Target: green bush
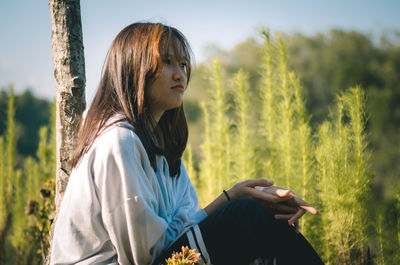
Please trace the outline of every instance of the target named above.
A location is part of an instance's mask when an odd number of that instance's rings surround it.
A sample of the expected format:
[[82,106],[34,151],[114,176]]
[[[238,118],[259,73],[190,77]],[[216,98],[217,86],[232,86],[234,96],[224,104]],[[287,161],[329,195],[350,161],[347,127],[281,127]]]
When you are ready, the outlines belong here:
[[367,213],[367,199],[370,192],[370,183],[373,176],[370,170],[370,154],[365,129],[367,119],[365,94],[360,87],[350,88],[337,96],[336,107],[332,108],[330,118],[322,123],[317,130],[313,131],[303,98],[303,91],[298,77],[287,68],[287,57],[283,43],[279,35],[277,41],[272,40],[268,32],[263,32],[265,44],[263,63],[260,67],[259,87],[254,94],[249,91],[248,74],[240,69],[231,82],[224,80],[218,59],[211,73],[213,86],[208,90],[209,100],[202,104],[204,115],[204,141],[202,147],[202,159],[199,163],[199,181],[194,182],[199,194],[201,205],[205,205],[234,183],[247,178],[261,177],[274,180],[277,185],[289,188],[312,204],[316,205],[321,212],[320,216],[304,216],[301,221],[303,232],[328,264],[363,264],[367,262],[368,237],[366,230],[371,225]]
[[15,130],[14,103],[14,95],[12,87],[10,85],[8,101],[7,128],[5,137],[0,136],[0,258],[0,264],[15,264],[19,265],[28,264],[43,264],[44,259],[49,247],[49,236],[50,226],[54,218],[55,174],[55,121],[53,113],[53,121],[51,126],[50,135],[48,133],[49,129],[45,127],[40,128],[39,134],[40,138],[36,157],[28,157],[25,159],[22,167],[18,167],[16,161],[16,150],[17,142]]

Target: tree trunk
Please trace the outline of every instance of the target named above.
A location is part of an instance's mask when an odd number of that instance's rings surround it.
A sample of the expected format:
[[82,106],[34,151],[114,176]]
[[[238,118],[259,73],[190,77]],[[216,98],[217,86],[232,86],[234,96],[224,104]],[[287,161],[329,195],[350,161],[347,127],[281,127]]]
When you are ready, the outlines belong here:
[[[56,193],[55,201],[57,212],[61,203],[66,187],[71,170],[70,160],[74,149],[76,145],[77,135],[80,119],[85,108],[85,75],[84,54],[80,8],[80,0],[49,0],[50,13],[52,22],[52,45],[54,69],[54,74],[56,81],[56,132],[57,144]],[[50,250],[45,264],[49,264]],[[51,242],[53,231],[53,226],[50,235]]]

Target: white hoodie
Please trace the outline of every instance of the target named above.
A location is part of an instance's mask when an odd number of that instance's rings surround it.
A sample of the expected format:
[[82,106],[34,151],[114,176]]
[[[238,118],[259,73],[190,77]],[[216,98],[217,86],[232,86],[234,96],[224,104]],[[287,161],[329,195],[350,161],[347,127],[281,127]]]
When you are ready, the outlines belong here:
[[146,152],[139,138],[133,131],[133,126],[126,122],[120,122],[105,130],[96,140],[77,166],[72,171],[56,223],[53,239],[51,258],[51,264],[150,264],[181,235],[191,227],[203,220],[207,215],[204,209],[198,210],[198,200],[196,192],[187,174],[185,167],[181,164],[181,173],[179,177],[170,178],[167,160],[162,156],[156,156],[157,172],[152,169]]

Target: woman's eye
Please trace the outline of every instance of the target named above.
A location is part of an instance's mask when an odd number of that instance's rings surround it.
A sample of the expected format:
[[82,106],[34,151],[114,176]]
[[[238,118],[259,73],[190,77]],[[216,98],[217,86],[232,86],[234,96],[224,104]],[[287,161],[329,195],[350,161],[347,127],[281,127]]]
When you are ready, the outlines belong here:
[[171,64],[171,60],[167,58],[164,58],[163,61],[163,63],[168,65]]
[[185,62],[181,63],[180,62],[180,67],[185,70],[186,70],[187,66],[187,63]]

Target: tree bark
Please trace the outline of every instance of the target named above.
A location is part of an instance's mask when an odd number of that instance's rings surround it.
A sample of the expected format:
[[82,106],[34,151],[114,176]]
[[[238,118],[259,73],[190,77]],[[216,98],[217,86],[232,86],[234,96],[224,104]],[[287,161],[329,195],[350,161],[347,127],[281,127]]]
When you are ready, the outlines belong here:
[[[79,127],[79,122],[86,105],[85,100],[85,74],[84,51],[82,33],[82,28],[80,10],[80,0],[49,0],[49,5],[52,24],[52,48],[54,68],[54,74],[56,81],[56,126],[57,150],[56,157],[57,161],[56,176],[56,193],[55,202],[57,211],[56,216],[63,197],[71,170],[70,160],[77,141],[77,134]],[[45,264],[49,264],[50,250]],[[51,242],[53,231],[53,226],[50,235],[50,242]]]

